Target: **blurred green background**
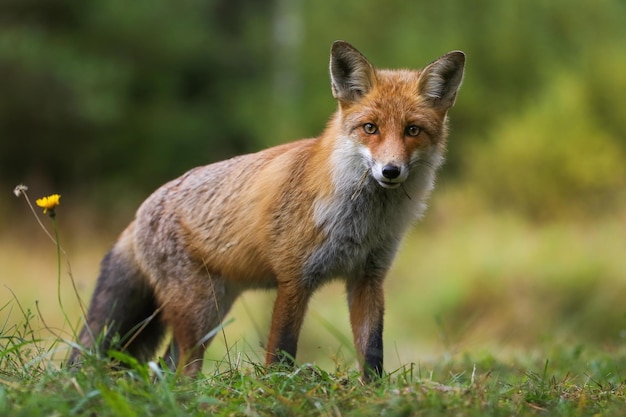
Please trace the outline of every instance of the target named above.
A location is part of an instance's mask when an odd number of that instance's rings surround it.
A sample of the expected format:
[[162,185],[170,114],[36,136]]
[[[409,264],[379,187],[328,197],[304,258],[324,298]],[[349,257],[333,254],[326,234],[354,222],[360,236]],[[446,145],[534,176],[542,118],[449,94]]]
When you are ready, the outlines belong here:
[[[626,2],[617,0],[438,1],[308,0],[2,0],[0,7],[0,184],[1,276],[25,304],[53,293],[55,286],[55,259],[20,201],[10,194],[16,183],[28,184],[33,198],[52,193],[62,193],[59,221],[80,289],[88,299],[97,271],[97,261],[131,217],[134,209],[154,188],[192,167],[299,138],[319,135],[336,106],[331,96],[327,70],[330,45],[336,38],[350,41],[377,66],[420,68],[449,50],[460,49],[467,53],[466,77],[451,117],[448,157],[425,220],[407,240],[389,280],[388,330],[400,364],[406,361],[418,340],[433,340],[430,347],[477,339],[478,346],[531,344],[556,335],[578,342],[620,347],[626,335],[626,251]],[[314,303],[310,345],[324,345],[318,338],[320,324],[344,320],[327,334],[349,336],[345,314]],[[59,308],[49,300],[49,315]]]

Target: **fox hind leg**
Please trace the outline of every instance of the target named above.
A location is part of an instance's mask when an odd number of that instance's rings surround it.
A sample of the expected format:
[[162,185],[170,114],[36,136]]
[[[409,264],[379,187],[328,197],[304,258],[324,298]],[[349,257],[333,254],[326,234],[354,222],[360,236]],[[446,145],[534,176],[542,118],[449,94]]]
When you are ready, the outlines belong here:
[[198,274],[176,281],[169,281],[167,286],[161,292],[168,295],[161,301],[163,319],[172,330],[173,334],[173,339],[165,352],[164,359],[170,368],[176,369],[183,374],[193,376],[202,370],[204,352],[215,335],[211,332],[218,328],[229,311],[239,292],[228,287],[221,277],[208,277],[204,274]]

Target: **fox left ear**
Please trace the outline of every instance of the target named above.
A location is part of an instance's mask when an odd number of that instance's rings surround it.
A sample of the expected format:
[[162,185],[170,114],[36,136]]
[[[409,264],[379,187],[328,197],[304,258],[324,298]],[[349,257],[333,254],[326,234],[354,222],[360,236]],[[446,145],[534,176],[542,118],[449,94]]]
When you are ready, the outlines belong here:
[[330,68],[331,83],[333,95],[336,99],[343,103],[355,102],[370,91],[374,83],[375,78],[373,66],[358,50],[348,43],[344,41],[335,41],[331,47]]
[[465,55],[462,51],[452,51],[443,56],[429,65],[420,73],[418,89],[420,95],[426,96],[433,106],[444,111],[447,110],[454,105],[457,93],[461,85],[464,73]]

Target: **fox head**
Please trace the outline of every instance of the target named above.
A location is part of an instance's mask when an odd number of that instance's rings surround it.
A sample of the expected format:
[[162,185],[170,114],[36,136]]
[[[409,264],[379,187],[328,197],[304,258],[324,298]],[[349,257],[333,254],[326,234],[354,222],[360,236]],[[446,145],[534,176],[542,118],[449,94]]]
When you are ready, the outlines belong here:
[[351,150],[356,148],[367,170],[380,186],[390,189],[397,188],[409,178],[414,167],[423,164],[434,169],[441,163],[447,134],[446,113],[454,105],[457,93],[462,81],[464,71],[465,55],[460,51],[450,52],[420,70],[378,70],[356,49],[344,41],[335,41],[331,48],[330,71],[332,92],[339,104],[338,115],[342,138],[350,143]]

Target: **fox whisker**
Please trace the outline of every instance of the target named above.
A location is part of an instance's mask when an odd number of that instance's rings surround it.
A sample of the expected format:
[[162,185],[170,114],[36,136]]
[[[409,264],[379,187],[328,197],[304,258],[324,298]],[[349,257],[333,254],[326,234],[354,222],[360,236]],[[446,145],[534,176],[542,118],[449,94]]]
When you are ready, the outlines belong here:
[[420,159],[418,159],[412,163],[413,166],[417,166],[419,165],[423,166],[432,170],[433,170],[437,169],[432,165],[432,163],[426,160]]
[[409,200],[413,200],[412,199],[407,190],[406,189],[405,185],[403,184],[401,184],[401,187],[404,192],[404,193]]
[[354,201],[360,194],[361,193],[368,175],[370,169],[366,169],[363,174],[357,187],[357,188],[351,197],[351,201]]

